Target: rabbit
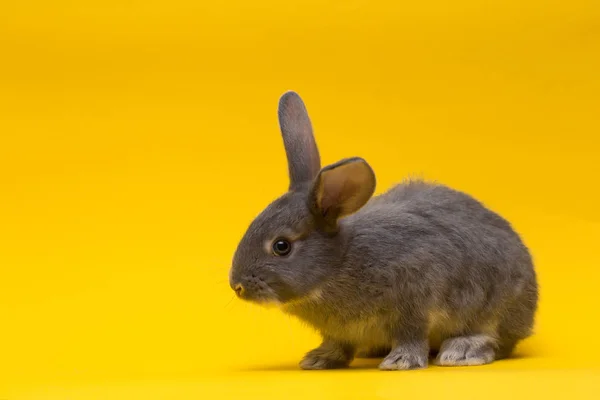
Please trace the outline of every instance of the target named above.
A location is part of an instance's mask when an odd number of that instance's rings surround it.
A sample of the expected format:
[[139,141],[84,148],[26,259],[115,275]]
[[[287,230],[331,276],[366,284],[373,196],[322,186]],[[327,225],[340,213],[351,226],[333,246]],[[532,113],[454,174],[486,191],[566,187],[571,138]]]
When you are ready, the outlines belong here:
[[301,369],[316,370],[348,367],[356,356],[381,357],[380,370],[405,370],[427,368],[431,354],[434,365],[442,366],[465,366],[482,365],[510,356],[517,343],[531,335],[538,303],[538,284],[530,252],[508,222],[469,195],[440,184],[418,180],[407,180],[375,197],[376,179],[373,169],[362,157],[350,157],[321,168],[320,157],[305,104],[297,93],[288,90],[279,99],[278,117],[288,164],[289,188],[252,221],[236,248],[229,273],[230,286],[242,300],[262,305],[273,305],[313,327],[323,337],[320,346],[306,354],[300,363]]

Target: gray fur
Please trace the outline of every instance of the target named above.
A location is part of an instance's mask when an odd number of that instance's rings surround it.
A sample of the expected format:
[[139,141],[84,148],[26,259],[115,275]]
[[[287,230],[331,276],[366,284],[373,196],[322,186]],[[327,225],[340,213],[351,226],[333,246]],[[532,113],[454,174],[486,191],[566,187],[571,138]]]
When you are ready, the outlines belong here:
[[[324,339],[322,345],[306,355],[300,366],[306,370],[347,367],[358,350],[365,356],[381,355],[382,351],[389,352],[379,367],[384,370],[424,368],[430,351],[439,351],[436,363],[440,365],[478,365],[509,356],[517,343],[531,334],[538,298],[536,275],[529,251],[507,221],[470,196],[442,185],[420,181],[407,181],[370,200],[359,210],[339,219],[332,230],[330,224],[323,224],[323,211],[315,206],[314,195],[319,173],[313,170],[319,154],[288,154],[288,160],[313,160],[309,162],[294,162],[291,190],[270,204],[251,224],[237,248],[230,273],[231,286],[244,285],[243,299],[257,303],[277,302],[284,312],[296,316],[318,330]],[[280,111],[282,131],[306,133],[308,117],[296,115],[289,119]],[[278,238],[290,239],[293,251],[286,257],[275,256],[270,250],[271,243]],[[374,187],[365,173],[365,184],[355,189],[360,197]],[[285,147],[289,151],[317,152],[316,146]],[[314,139],[303,138],[302,143],[314,143]],[[345,160],[365,162],[356,158]]]
[[278,115],[281,132],[288,161],[288,169],[290,180],[290,190],[294,190],[300,187],[306,182],[314,178],[320,170],[320,157],[316,143],[314,139],[311,122],[302,99],[294,92],[289,91],[282,95],[279,102]]

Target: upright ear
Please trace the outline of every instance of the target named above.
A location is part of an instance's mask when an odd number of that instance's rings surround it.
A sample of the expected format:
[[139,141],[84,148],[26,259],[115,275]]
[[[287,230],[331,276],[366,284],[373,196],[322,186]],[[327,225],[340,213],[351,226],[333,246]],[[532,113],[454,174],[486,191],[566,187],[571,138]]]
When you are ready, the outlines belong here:
[[323,168],[319,173],[312,186],[309,199],[311,211],[327,231],[336,231],[338,219],[358,211],[371,197],[375,191],[376,183],[375,174],[367,162],[361,158],[348,158]]
[[279,102],[278,114],[280,127],[287,157],[290,183],[289,188],[291,191],[299,189],[314,179],[318,173],[320,168],[320,155],[313,134],[312,125],[303,101],[297,93],[290,91],[282,95]]

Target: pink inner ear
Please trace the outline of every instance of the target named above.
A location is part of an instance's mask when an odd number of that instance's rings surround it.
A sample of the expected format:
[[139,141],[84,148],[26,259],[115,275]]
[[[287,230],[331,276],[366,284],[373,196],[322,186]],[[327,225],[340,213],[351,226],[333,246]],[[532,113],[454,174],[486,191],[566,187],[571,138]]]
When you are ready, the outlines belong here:
[[332,207],[339,206],[342,200],[342,196],[344,189],[345,183],[345,179],[335,179],[335,176],[328,179],[325,174],[322,183],[322,193],[321,202],[320,206],[325,215]]
[[375,184],[374,175],[366,162],[359,160],[351,160],[344,163],[343,162],[323,170],[319,177],[316,189],[316,205],[322,215],[335,219],[354,213],[366,203],[373,193]]

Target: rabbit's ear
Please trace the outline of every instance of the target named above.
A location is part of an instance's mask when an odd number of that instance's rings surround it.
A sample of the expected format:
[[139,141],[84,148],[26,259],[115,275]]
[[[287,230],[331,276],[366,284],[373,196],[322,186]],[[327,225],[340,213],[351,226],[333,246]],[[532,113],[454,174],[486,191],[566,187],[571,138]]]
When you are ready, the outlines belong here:
[[330,231],[337,229],[337,220],[358,211],[371,197],[375,191],[376,183],[375,174],[367,162],[361,158],[348,158],[323,168],[319,173],[313,184],[310,195],[310,204],[311,210],[317,219],[324,223],[324,227]]
[[280,127],[287,157],[290,183],[289,189],[294,190],[299,189],[314,179],[318,173],[320,168],[320,155],[313,134],[312,125],[303,101],[297,93],[290,91],[282,95],[279,102],[278,114]]

